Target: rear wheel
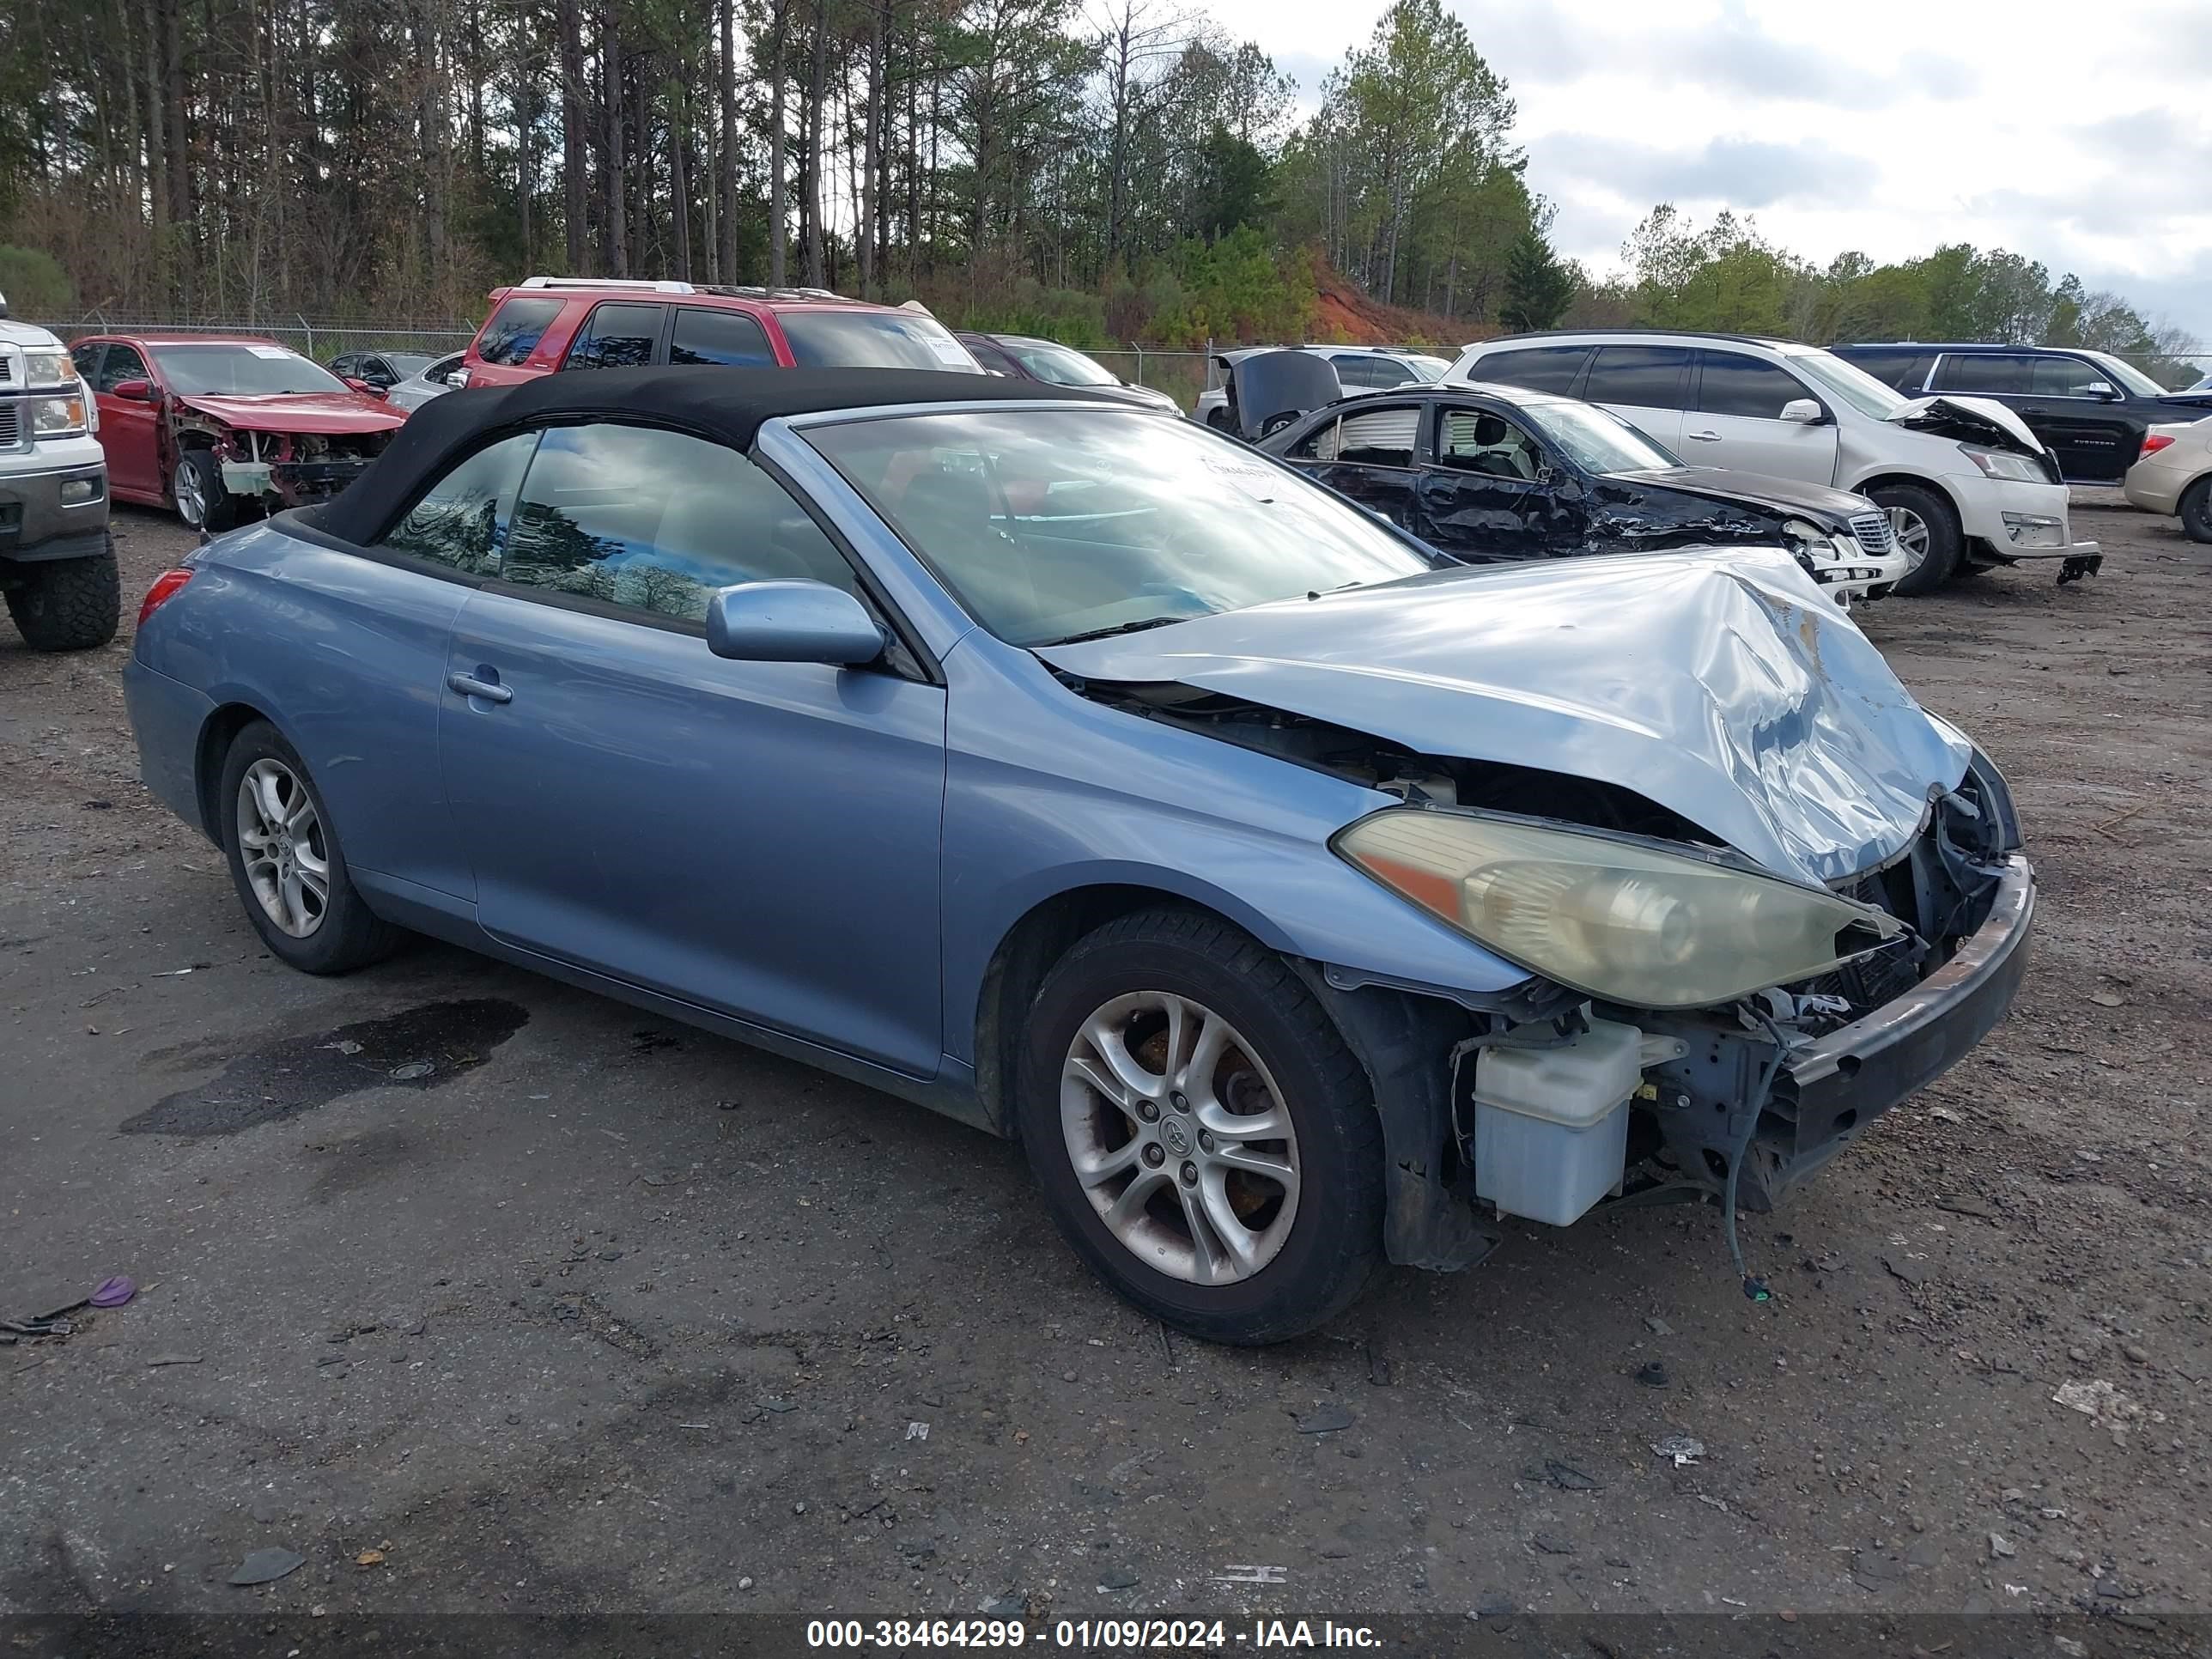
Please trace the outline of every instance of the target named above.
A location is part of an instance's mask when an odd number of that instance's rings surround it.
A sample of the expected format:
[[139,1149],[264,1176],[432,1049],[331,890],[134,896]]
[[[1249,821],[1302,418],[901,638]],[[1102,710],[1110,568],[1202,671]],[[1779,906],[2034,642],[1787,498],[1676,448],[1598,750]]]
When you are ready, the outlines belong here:
[[173,492],[180,518],[190,527],[213,534],[229,529],[237,520],[239,501],[229,494],[222,480],[221,466],[210,452],[202,447],[182,452],[173,483]]
[[1955,511],[1948,500],[1933,489],[1916,484],[1884,484],[1866,493],[1888,515],[1899,547],[1908,561],[1907,573],[1895,584],[1894,592],[1916,598],[1934,592],[1950,578],[1960,565],[1964,538]]
[[39,652],[64,652],[90,649],[106,644],[118,632],[120,608],[119,574],[111,532],[105,553],[97,556],[32,563],[18,568],[19,580],[6,593],[7,610],[27,645]]
[[225,757],[217,799],[228,863],[248,919],[272,953],[295,969],[320,975],[349,972],[388,956],[404,934],[373,914],[350,881],[328,811],[300,758],[273,726],[258,720],[240,731]]
[[2212,477],[2196,481],[2184,494],[2178,505],[2179,516],[2185,533],[2191,540],[2199,543],[2212,543]]
[[1016,1115],[1030,1162],[1062,1234],[1101,1279],[1147,1314],[1206,1340],[1243,1345],[1282,1340],[1316,1328],[1350,1304],[1379,1262],[1383,1202],[1381,1133],[1368,1078],[1311,994],[1282,958],[1225,921],[1196,912],[1155,909],[1110,921],[1080,941],[1048,975],[1030,1012]]

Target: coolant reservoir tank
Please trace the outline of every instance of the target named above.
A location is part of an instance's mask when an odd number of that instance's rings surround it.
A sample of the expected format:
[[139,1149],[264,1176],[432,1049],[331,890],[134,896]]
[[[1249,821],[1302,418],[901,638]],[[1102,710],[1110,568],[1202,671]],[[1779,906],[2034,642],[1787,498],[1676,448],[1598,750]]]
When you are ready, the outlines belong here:
[[1484,1048],[1478,1057],[1474,1076],[1476,1190],[1501,1211],[1559,1225],[1573,1223],[1620,1182],[1624,1174],[1629,1099],[1642,1079],[1644,1035],[1634,1026],[1592,1018],[1586,1031],[1554,1048]]

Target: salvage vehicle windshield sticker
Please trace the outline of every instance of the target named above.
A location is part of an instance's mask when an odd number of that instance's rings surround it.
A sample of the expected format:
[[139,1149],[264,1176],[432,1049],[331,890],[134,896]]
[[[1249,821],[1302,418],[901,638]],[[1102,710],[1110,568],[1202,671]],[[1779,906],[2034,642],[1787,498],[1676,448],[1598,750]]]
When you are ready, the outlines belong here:
[[289,359],[294,354],[285,348],[260,345],[249,345],[246,349],[253,355],[260,358],[281,361]]
[[965,348],[950,336],[940,337],[931,337],[930,344],[941,361],[964,368],[968,367],[969,358]]
[[1231,459],[1228,459],[1209,457],[1205,460],[1208,469],[1255,500],[1265,503],[1273,502],[1279,481],[1269,468]]

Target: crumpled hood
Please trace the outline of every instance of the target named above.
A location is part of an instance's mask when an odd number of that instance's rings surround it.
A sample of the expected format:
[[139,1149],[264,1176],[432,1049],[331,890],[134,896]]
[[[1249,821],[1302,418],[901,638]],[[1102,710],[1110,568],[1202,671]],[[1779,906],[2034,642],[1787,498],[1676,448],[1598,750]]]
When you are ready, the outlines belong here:
[[2047,456],[2047,449],[2016,411],[1993,399],[1970,396],[1941,395],[1911,400],[1882,418],[1902,426],[2002,450],[2010,450],[2038,458]]
[[1863,496],[1808,482],[1730,469],[1683,467],[1624,471],[1608,476],[1679,490],[1718,501],[1787,509],[1824,521],[1822,528],[1842,528],[1852,516],[1878,510]]
[[1778,550],[1734,549],[1460,569],[1203,617],[1124,636],[1037,649],[1048,664],[1084,678],[1121,683],[1176,682],[1346,726],[1431,756],[1494,761],[1622,785],[1676,812],[1767,869],[1802,880],[1828,882],[1855,874],[1903,849],[1921,826],[1930,795],[1954,788],[1967,770],[1970,746],[1920,709],[1864,635]]
[[406,416],[380,401],[349,391],[343,393],[313,392],[254,397],[207,394],[181,397],[178,400],[185,406],[243,430],[328,435],[382,431],[404,424]]

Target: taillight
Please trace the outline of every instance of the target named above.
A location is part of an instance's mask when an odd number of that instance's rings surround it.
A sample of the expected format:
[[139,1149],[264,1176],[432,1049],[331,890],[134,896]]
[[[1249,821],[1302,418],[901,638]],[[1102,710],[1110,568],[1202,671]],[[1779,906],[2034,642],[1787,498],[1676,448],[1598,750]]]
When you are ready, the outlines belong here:
[[2174,441],[2171,435],[2154,433],[2146,434],[2138,459],[2144,459],[2170,446]]
[[194,572],[189,568],[179,567],[163,571],[155,580],[147,592],[137,616],[137,627],[143,629],[148,621],[159,608],[184,588],[192,577]]

